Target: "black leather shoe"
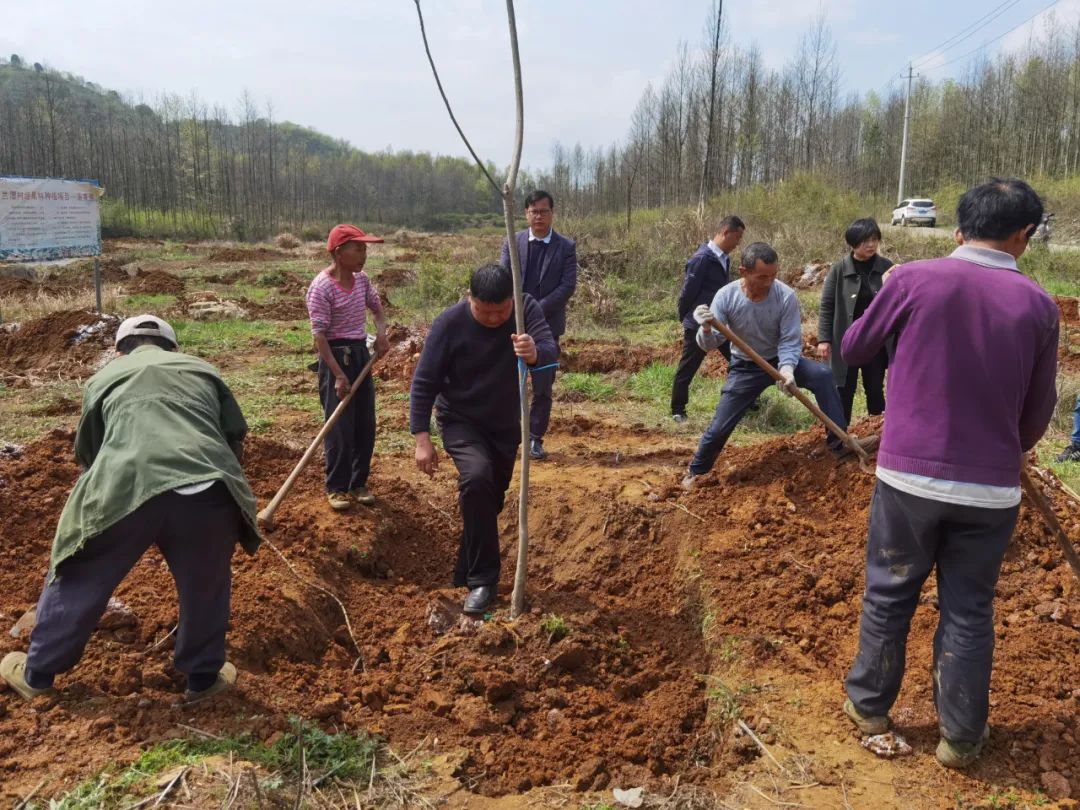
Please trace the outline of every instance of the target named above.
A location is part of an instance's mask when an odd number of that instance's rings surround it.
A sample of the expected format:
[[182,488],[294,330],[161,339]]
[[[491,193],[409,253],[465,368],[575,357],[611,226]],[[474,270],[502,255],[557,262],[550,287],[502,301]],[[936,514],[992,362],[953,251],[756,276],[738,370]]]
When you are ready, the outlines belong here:
[[530,457],[535,460],[542,460],[546,458],[547,454],[543,447],[542,440],[538,439],[532,439],[530,442]]
[[498,589],[494,586],[480,586],[470,590],[468,595],[465,600],[463,607],[463,612],[470,615],[482,614],[486,611],[494,604]]

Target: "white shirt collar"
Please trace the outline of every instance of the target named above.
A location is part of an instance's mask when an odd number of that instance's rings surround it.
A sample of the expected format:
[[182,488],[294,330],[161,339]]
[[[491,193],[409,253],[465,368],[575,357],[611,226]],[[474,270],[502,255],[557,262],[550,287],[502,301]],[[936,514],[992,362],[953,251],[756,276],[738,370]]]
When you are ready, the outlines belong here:
[[950,257],[968,261],[983,266],[1001,269],[1006,269],[1018,272],[1016,259],[1010,254],[994,249],[970,245],[961,245],[954,250]]
[[707,243],[707,245],[713,254],[723,262],[729,256],[716,245],[714,241],[710,239]]
[[548,234],[543,238],[536,237],[533,233],[531,229],[529,229],[528,242],[539,241],[545,244],[549,244],[551,240],[553,233],[553,229],[549,230]]

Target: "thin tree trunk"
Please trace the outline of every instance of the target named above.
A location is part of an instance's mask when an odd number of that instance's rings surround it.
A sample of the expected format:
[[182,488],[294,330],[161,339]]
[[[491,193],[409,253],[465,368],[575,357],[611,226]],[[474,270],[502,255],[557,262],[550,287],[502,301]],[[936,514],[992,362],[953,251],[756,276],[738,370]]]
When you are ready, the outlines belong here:
[[[485,177],[502,199],[513,281],[516,329],[518,334],[525,333],[522,275],[519,256],[514,239],[514,197],[523,144],[523,96],[520,61],[513,0],[506,0],[515,87],[515,139],[513,156],[505,183],[501,189],[476,153],[459,124],[444,90],[428,44],[420,0],[415,1],[424,47],[438,88],[451,120],[471,155]],[[519,364],[521,379],[521,481],[519,501],[519,545],[514,587],[511,602],[511,618],[518,618],[524,611],[528,543],[529,435],[529,401],[525,376],[528,372]]]

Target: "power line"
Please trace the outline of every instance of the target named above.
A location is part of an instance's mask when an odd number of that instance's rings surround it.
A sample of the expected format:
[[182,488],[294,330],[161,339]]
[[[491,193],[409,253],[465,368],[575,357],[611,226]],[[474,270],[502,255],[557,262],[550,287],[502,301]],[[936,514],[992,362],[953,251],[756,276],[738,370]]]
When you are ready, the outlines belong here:
[[1022,27],[1035,18],[1059,3],[1061,0],[1054,0],[1030,16],[1017,25],[994,38],[983,43],[979,46],[966,53],[933,67],[925,68],[927,72],[938,70],[958,61],[964,60]]
[[990,24],[1018,4],[1022,0],[1006,0],[982,17],[975,21],[940,44],[913,60],[916,67],[938,54],[953,48]]

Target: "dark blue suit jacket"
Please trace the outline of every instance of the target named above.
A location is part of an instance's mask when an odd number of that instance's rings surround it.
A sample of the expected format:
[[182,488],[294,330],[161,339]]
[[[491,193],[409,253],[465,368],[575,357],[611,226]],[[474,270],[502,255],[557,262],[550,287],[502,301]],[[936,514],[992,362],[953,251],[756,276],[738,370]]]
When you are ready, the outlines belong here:
[[[540,270],[539,289],[535,295],[554,336],[558,337],[565,333],[566,318],[565,313],[566,306],[576,287],[577,272],[576,243],[552,230],[551,240],[547,247]],[[515,236],[523,275],[527,269],[529,229],[518,232]],[[500,264],[506,268],[510,269],[510,256],[507,242],[504,238],[502,246]]]
[[[685,329],[697,330],[698,325],[693,316],[694,309],[700,304],[711,305],[716,292],[730,281],[729,274],[707,243],[703,243],[687,262],[685,270],[685,278],[678,299],[678,315]],[[729,254],[729,266],[732,259]]]

